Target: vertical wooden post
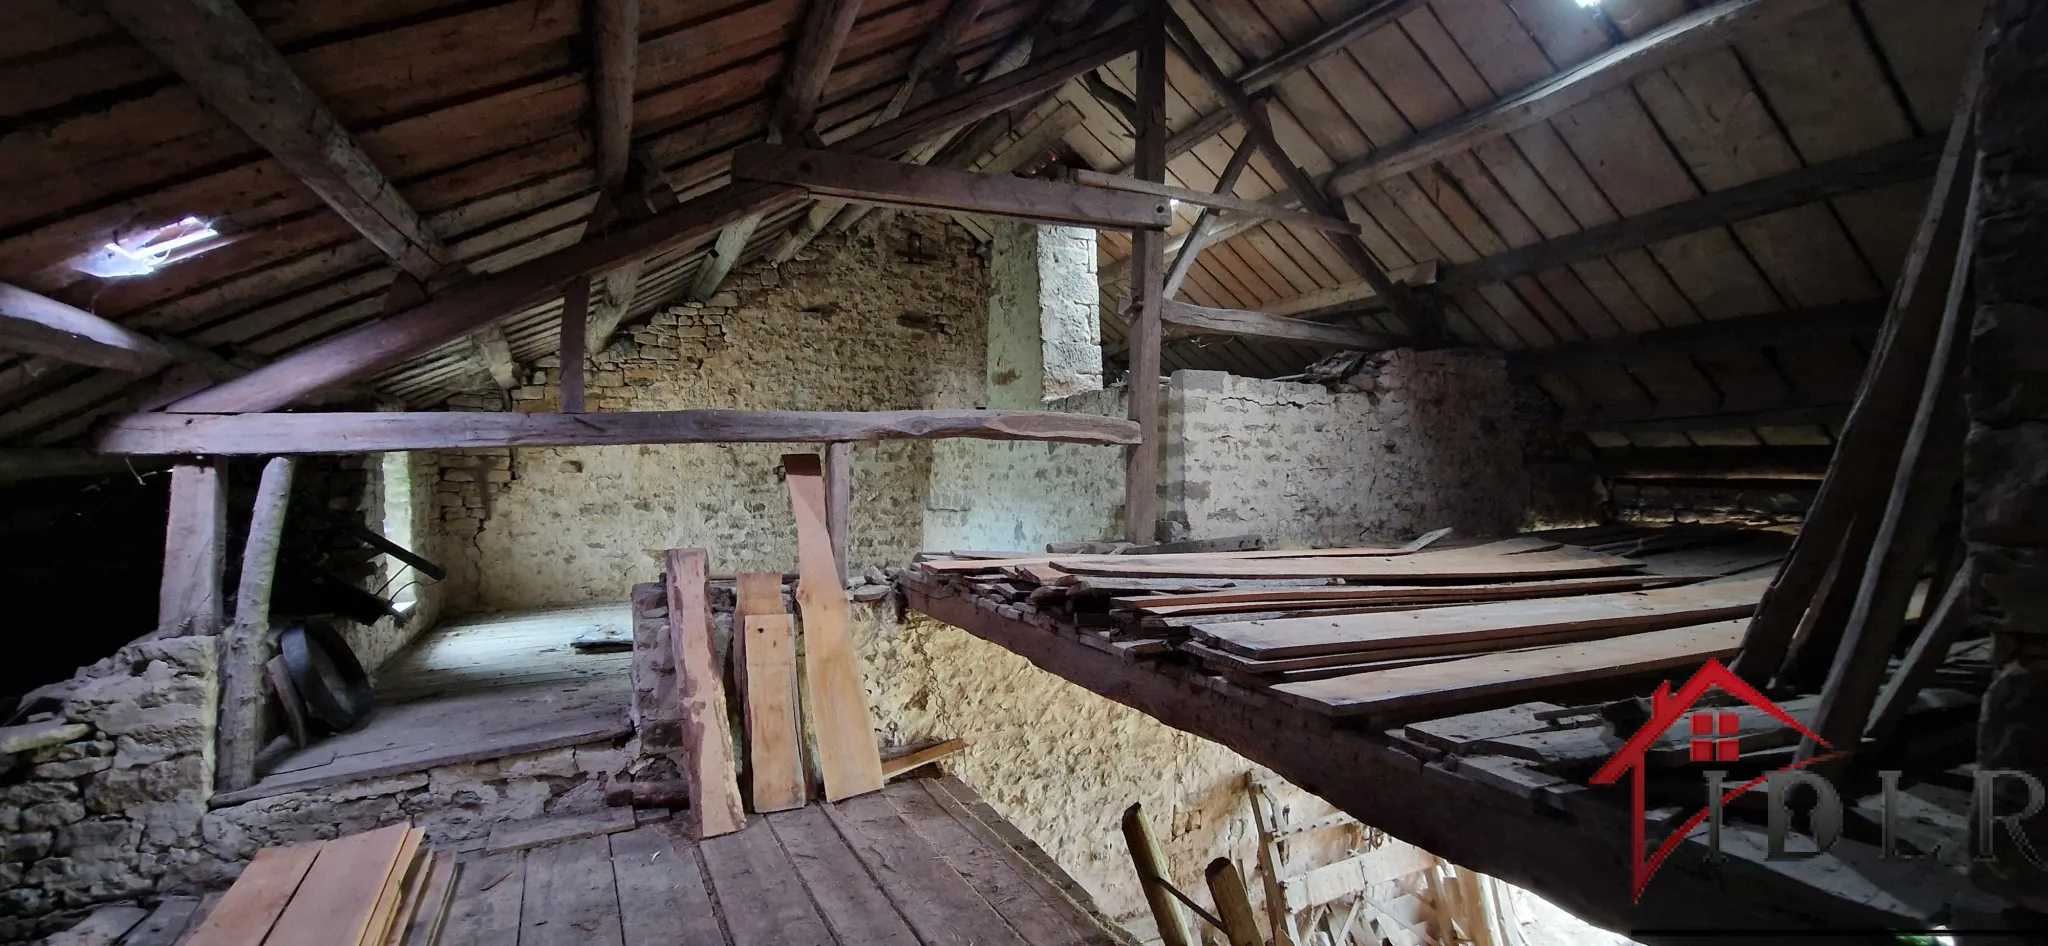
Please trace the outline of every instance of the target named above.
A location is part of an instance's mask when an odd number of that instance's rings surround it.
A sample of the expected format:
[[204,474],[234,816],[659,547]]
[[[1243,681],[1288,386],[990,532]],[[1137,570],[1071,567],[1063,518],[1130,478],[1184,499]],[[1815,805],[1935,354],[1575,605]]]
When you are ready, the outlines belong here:
[[236,592],[234,619],[223,638],[219,656],[221,695],[217,741],[217,781],[221,791],[235,791],[254,784],[256,756],[262,745],[263,689],[265,674],[263,643],[269,627],[271,589],[292,486],[295,461],[285,457],[272,458],[264,468],[253,509]]
[[1272,938],[1272,946],[1294,946],[1302,940],[1294,918],[1285,901],[1281,879],[1285,859],[1275,836],[1277,830],[1277,806],[1265,788],[1247,774],[1246,781],[1256,829],[1259,836],[1258,866],[1265,896],[1265,909]]
[[849,566],[850,510],[852,498],[851,465],[851,444],[847,442],[835,442],[828,445],[824,465],[826,488],[827,523],[833,553],[842,587],[848,578]]
[[[1128,417],[1140,424],[1142,440],[1127,451],[1125,540],[1145,544],[1157,541],[1157,487],[1160,450],[1160,377],[1165,233],[1161,230],[1134,230]],[[1152,0],[1147,16],[1147,34],[1138,42],[1137,97],[1138,128],[1134,175],[1139,180],[1163,182],[1165,169],[1165,69],[1166,41],[1164,0]]]
[[157,636],[168,637],[217,634],[221,629],[223,613],[222,588],[226,501],[222,467],[216,463],[187,463],[173,466]]
[[581,413],[585,411],[586,390],[585,385],[586,351],[590,282],[589,278],[579,277],[572,280],[565,291],[560,327],[561,395],[560,411],[564,413]]
[[1122,816],[1122,829],[1146,900],[1154,917],[1163,946],[1194,946],[1199,942],[1189,925],[1189,920],[1181,903],[1161,885],[1171,883],[1166,873],[1166,859],[1151,831],[1140,804],[1134,802]]
[[1230,946],[1264,946],[1241,874],[1229,857],[1218,857],[1207,866],[1205,876],[1219,918]]

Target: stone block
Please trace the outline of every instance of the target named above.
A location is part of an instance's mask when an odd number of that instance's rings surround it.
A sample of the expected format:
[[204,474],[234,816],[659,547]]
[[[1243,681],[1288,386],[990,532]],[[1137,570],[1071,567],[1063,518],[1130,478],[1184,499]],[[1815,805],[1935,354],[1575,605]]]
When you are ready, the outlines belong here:
[[103,756],[62,761],[45,762],[34,766],[30,771],[31,777],[41,779],[73,779],[100,772],[112,767],[114,760],[110,757]]
[[80,857],[100,857],[137,851],[143,835],[143,825],[125,818],[100,817],[69,824],[56,831],[53,852]]
[[25,874],[24,882],[39,886],[57,902],[66,906],[79,906],[141,896],[154,891],[154,878],[160,871],[154,859],[146,855],[135,853],[101,858],[46,857],[36,862]]
[[96,779],[86,795],[86,804],[95,812],[116,813],[140,804],[177,800],[182,794],[206,791],[209,787],[209,768],[201,755],[194,754],[174,758],[137,768],[115,768]]
[[13,806],[22,807],[50,802],[77,799],[81,794],[80,786],[68,781],[43,781],[18,783],[0,790],[0,799]]
[[13,726],[0,727],[0,753],[9,754],[24,753],[55,746],[85,738],[93,732],[91,726],[60,720],[49,721]]
[[10,863],[21,864],[34,861],[47,855],[52,849],[54,842],[54,834],[50,831],[30,831],[10,834],[0,839],[0,857]]
[[2018,546],[2048,546],[2048,422],[2027,422],[2008,427],[1973,426],[1966,444],[1965,462],[1967,470],[1965,532],[1971,542]]

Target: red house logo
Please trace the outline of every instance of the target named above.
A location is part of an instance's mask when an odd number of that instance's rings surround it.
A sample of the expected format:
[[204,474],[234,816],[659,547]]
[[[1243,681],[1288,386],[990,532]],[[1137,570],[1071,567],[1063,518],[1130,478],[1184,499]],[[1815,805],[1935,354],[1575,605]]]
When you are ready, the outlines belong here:
[[[1674,695],[1667,680],[1652,696],[1652,716],[1589,781],[1595,785],[1612,785],[1627,772],[1632,772],[1632,816],[1633,898],[1638,901],[1647,883],[1675,848],[1709,815],[1706,806],[1681,825],[1646,860],[1645,856],[1645,756],[1651,746],[1688,715],[1689,757],[1693,763],[1728,763],[1740,760],[1739,714],[1717,710],[1693,712],[1692,708],[1710,689],[1719,689],[1762,711],[1827,749],[1834,747],[1715,660],[1710,660]],[[1728,791],[1719,801],[1724,804],[1768,779],[1768,773]],[[1842,753],[1830,752],[1777,770],[1789,771],[1834,758]]]

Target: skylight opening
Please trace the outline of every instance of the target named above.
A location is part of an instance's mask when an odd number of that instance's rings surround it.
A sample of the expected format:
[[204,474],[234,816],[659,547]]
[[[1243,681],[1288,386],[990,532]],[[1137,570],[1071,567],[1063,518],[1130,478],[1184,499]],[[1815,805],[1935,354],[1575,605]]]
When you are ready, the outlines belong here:
[[149,275],[164,267],[221,246],[227,242],[209,222],[196,217],[189,216],[167,226],[142,231],[106,244],[80,258],[74,265],[79,271],[102,278],[119,278]]

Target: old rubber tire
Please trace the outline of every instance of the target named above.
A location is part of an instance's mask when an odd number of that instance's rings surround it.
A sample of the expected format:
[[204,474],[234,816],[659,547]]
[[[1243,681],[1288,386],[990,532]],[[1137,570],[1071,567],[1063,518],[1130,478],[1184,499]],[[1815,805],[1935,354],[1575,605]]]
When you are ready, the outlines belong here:
[[365,671],[344,639],[330,628],[314,626],[289,628],[280,635],[280,649],[293,682],[310,715],[337,731],[345,731],[365,719],[373,707],[371,688]]

